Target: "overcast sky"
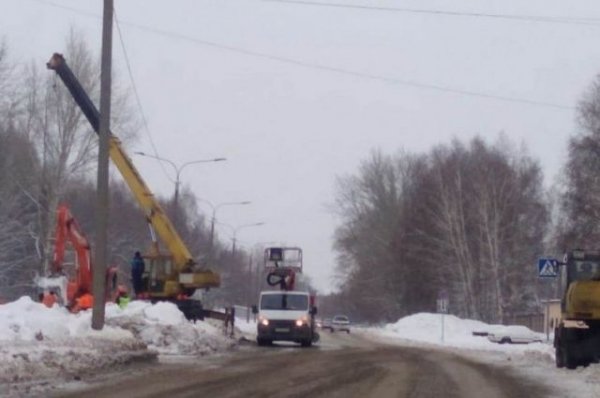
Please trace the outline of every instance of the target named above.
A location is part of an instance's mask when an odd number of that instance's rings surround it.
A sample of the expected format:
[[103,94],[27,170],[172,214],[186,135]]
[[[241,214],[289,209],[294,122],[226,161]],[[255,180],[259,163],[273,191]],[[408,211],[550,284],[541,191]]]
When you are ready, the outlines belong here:
[[[215,204],[251,199],[252,205],[219,208],[217,219],[234,227],[262,221],[266,225],[238,230],[239,243],[246,248],[261,242],[279,242],[304,248],[305,270],[322,293],[330,289],[335,258],[331,242],[336,222],[327,205],[333,202],[335,177],[352,173],[373,148],[392,154],[401,149],[419,153],[455,137],[466,140],[478,134],[493,142],[501,131],[517,144],[524,144],[541,163],[549,186],[565,160],[567,138],[576,131],[574,108],[582,93],[600,70],[600,2],[596,0],[487,0],[350,1],[314,0],[322,3],[378,7],[374,9],[254,0],[114,0],[131,67],[158,154],[177,163],[211,157],[228,157],[228,162],[188,166],[182,174],[182,182],[198,196]],[[102,0],[1,0],[0,33],[7,40],[12,58],[22,63],[35,61],[42,68],[53,52],[64,52],[64,40],[71,26],[78,28],[96,51],[100,51]],[[134,157],[134,162],[152,189],[165,196],[173,192],[174,186],[153,159]],[[123,81],[128,82],[123,53],[115,26],[114,61]],[[127,150],[154,153],[148,133],[141,132],[139,141]],[[228,227],[219,226],[220,237],[232,236]]]

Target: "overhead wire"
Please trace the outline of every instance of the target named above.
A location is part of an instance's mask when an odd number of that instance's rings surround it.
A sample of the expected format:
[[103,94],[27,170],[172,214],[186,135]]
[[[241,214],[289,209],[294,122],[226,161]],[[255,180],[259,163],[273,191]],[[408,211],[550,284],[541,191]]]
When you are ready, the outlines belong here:
[[[145,131],[150,143],[155,156],[160,157],[151,133],[149,126],[142,104],[135,80],[133,76],[131,65],[118,19],[116,9],[113,9],[114,15],[114,19],[117,30],[127,69],[138,108],[141,116]],[[169,180],[175,182],[167,172],[165,166],[162,161],[159,161],[160,167]]]
[[[311,69],[326,71],[365,79],[435,91],[507,102],[518,103],[535,106],[545,107],[563,110],[574,110],[574,106],[511,96],[507,96],[456,88],[440,85],[415,81],[351,70],[343,68],[310,62],[292,58],[260,52],[243,48],[205,40],[181,33],[157,28],[150,26],[131,22],[121,21],[122,24],[136,29],[150,32],[159,35],[231,52]],[[29,0],[47,5],[72,11],[77,13],[81,10],[72,7],[60,5],[48,0]],[[303,0],[281,0],[282,2],[301,1]],[[93,16],[101,19],[100,15]],[[90,16],[89,11],[84,14]]]
[[533,15],[504,14],[494,13],[472,12],[443,10],[400,7],[377,6],[369,5],[335,3],[319,1],[305,0],[260,0],[265,2],[326,7],[337,8],[342,8],[362,10],[381,11],[423,14],[462,17],[492,18],[497,19],[513,20],[527,22],[552,23],[558,24],[581,25],[600,27],[600,19],[596,18],[576,17],[539,16]]

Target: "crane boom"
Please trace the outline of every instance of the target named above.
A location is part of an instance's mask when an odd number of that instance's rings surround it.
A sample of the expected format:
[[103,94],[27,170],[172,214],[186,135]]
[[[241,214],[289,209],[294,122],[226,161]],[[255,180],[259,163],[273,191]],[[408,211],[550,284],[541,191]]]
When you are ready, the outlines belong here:
[[[178,271],[182,271],[184,266],[194,266],[194,261],[188,249],[132,162],[123,149],[120,140],[111,133],[109,144],[109,151],[110,157],[142,208],[147,218],[173,257],[174,264],[179,267]],[[66,63],[63,56],[55,53],[47,64],[48,68],[54,70],[59,76],[79,106],[96,133],[99,133],[99,119],[100,113]]]
[[[204,288],[220,286],[220,279],[219,275],[209,270],[198,272],[192,270],[196,264],[187,247],[128,156],[124,150],[119,139],[111,133],[109,144],[109,151],[110,157],[141,207],[147,220],[169,252],[171,257],[166,273],[166,281],[170,287],[164,287],[162,292],[156,292],[157,296],[166,297],[181,293],[175,285],[180,284],[185,288]],[[55,53],[47,64],[48,69],[54,70],[59,76],[97,134],[99,131],[99,112],[69,67],[61,54]],[[151,256],[159,257],[158,249],[155,243]]]

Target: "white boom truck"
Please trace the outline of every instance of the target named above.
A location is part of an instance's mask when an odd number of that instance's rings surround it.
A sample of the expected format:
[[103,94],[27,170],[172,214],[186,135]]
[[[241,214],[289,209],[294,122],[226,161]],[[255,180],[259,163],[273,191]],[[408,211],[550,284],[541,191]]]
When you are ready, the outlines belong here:
[[260,293],[258,306],[254,306],[253,313],[258,314],[257,333],[257,342],[259,346],[268,345],[275,341],[290,341],[299,343],[304,347],[308,347],[318,340],[319,336],[315,329],[315,317],[317,310],[314,301],[314,296],[307,291],[295,291],[295,275],[302,272],[302,249],[294,247],[265,248],[265,266],[269,272],[266,280],[270,286],[279,286],[280,290],[264,291]]

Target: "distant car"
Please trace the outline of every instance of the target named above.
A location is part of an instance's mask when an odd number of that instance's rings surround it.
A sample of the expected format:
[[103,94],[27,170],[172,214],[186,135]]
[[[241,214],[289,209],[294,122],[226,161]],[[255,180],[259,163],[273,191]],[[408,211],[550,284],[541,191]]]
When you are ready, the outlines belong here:
[[336,331],[345,331],[350,334],[350,322],[347,316],[343,315],[337,315],[333,317],[331,324],[331,331],[332,333]]
[[491,330],[487,336],[488,340],[495,343],[504,344],[525,344],[543,341],[541,335],[532,331],[525,326],[513,325],[511,326],[500,326]]
[[332,328],[332,321],[330,318],[326,318],[324,319],[323,319],[320,325],[320,328],[323,330],[331,330]]

